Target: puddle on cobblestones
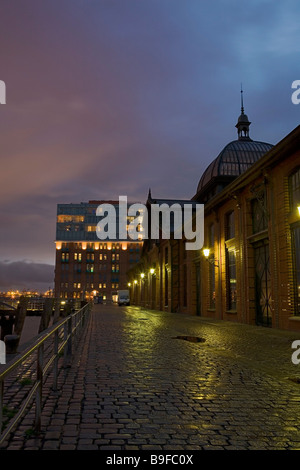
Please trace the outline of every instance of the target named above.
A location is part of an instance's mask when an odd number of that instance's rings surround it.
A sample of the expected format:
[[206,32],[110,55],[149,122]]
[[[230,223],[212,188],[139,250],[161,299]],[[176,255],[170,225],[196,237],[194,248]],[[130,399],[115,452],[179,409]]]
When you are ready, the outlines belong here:
[[195,343],[201,343],[205,342],[205,339],[200,337],[192,336],[182,335],[180,335],[173,338],[174,339],[179,339],[184,340]]

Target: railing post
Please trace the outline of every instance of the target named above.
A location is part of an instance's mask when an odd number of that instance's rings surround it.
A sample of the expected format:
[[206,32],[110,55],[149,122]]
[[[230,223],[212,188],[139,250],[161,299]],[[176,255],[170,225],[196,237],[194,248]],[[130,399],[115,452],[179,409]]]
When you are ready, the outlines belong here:
[[2,432],[3,420],[3,405],[4,387],[4,380],[0,380],[0,436]]
[[56,391],[57,389],[58,370],[58,359],[59,361],[58,354],[58,347],[59,341],[58,330],[56,330],[54,336],[54,353],[55,359],[54,357],[53,376],[53,390]]
[[66,341],[66,345],[64,351],[64,366],[65,368],[69,366],[70,361],[70,357],[72,353],[72,316],[70,316],[65,324],[64,329],[64,340]]
[[72,316],[70,316],[68,320],[68,335],[67,352],[68,356],[70,357],[72,353]]
[[38,386],[36,392],[36,403],[35,426],[35,430],[36,432],[40,432],[41,428],[41,423],[42,401],[43,379],[43,357],[44,345],[43,343],[38,347],[37,354],[37,378]]

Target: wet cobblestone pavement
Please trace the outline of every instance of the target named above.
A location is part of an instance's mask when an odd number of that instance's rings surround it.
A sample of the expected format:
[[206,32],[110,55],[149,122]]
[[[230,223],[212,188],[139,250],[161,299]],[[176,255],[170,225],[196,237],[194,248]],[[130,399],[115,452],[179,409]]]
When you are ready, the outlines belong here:
[[300,382],[300,367],[291,362],[293,340],[300,339],[300,334],[296,333],[169,313],[149,311],[134,307],[96,305],[93,309],[91,323],[74,354],[72,365],[65,374],[60,375],[60,388],[58,392],[50,391],[43,409],[41,435],[35,436],[30,433],[34,414],[32,409],[2,448],[21,450],[153,450],[281,450],[300,449]]

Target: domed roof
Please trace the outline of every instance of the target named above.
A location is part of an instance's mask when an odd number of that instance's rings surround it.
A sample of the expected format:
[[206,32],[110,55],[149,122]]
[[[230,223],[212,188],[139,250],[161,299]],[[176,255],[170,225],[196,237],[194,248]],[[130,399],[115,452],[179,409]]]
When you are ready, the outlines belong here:
[[250,166],[260,159],[263,155],[273,147],[272,145],[264,142],[254,141],[249,138],[241,137],[240,138],[227,144],[217,157],[207,168],[201,177],[198,185],[197,192],[202,191],[208,184],[221,177],[227,177],[228,180],[233,179],[237,177],[247,170]]
[[223,190],[225,186],[243,173],[273,147],[271,144],[252,140],[249,135],[249,128],[251,123],[244,112],[243,95],[243,91],[241,88],[241,112],[236,125],[239,140],[235,140],[226,145],[220,153],[205,170],[199,181],[195,198],[207,201],[217,193]]

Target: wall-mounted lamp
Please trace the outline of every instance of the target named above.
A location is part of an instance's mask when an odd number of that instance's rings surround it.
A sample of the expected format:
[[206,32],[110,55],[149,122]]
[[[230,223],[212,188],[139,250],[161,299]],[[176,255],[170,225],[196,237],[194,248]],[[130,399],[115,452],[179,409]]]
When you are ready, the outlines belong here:
[[216,267],[220,267],[219,266],[217,263],[216,265],[213,258],[212,260],[209,256],[210,254],[210,250],[209,248],[205,248],[204,247],[203,252],[205,258],[208,262]]

